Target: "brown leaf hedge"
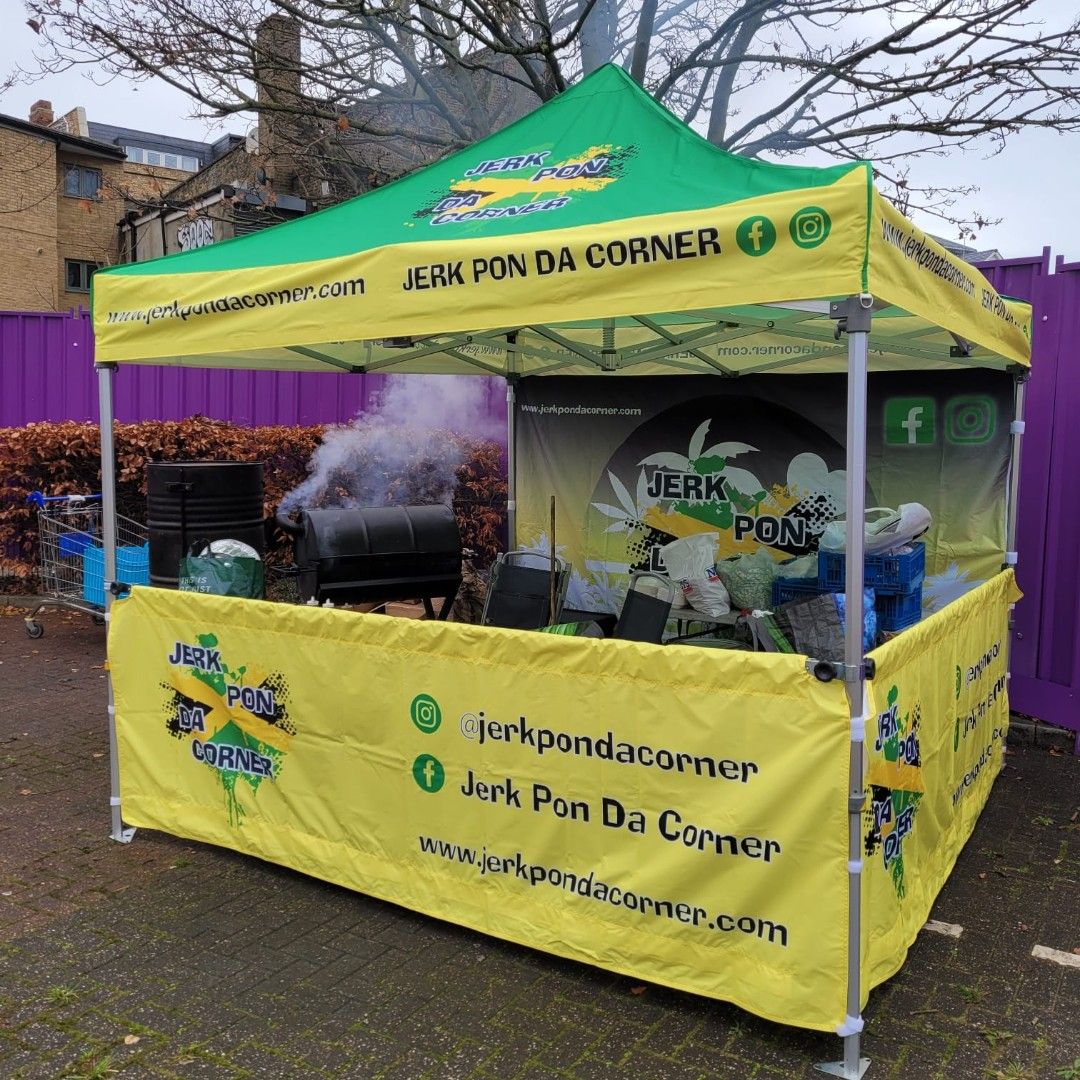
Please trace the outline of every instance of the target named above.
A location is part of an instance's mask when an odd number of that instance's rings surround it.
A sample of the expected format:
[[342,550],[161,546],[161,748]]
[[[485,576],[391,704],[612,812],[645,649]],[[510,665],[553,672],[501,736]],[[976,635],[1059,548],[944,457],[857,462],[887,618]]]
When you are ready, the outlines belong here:
[[[223,421],[197,417],[181,421],[153,421],[115,425],[118,513],[142,523],[146,520],[146,466],[148,462],[194,460],[264,461],[264,512],[272,516],[284,495],[306,478],[308,462],[322,437],[326,427],[239,427]],[[36,489],[48,495],[100,492],[100,438],[97,424],[59,421],[0,430],[0,555],[9,587],[14,579],[21,588],[31,586],[37,561],[37,511],[26,499]],[[446,432],[434,444],[452,442],[462,463],[456,470],[457,484],[453,503],[464,546],[477,552],[477,565],[488,565],[501,548],[507,496],[503,451],[499,444]],[[403,502],[425,490],[424,478],[434,466],[419,452],[391,487]],[[289,547],[282,537],[270,555],[271,561],[291,562]]]

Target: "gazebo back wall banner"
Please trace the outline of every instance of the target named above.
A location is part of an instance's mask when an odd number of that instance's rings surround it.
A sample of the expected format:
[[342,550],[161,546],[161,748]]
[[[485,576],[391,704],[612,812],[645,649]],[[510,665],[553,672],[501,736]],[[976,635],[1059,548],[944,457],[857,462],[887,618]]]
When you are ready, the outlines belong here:
[[[547,551],[550,494],[557,495],[557,547],[575,567],[570,596],[574,608],[616,611],[629,571],[656,568],[659,546],[695,532],[718,531],[721,558],[768,547],[777,561],[815,552],[824,526],[845,512],[844,377],[825,375],[792,378],[749,376],[736,380],[647,378],[614,382],[604,377],[526,380],[519,386],[517,546]],[[922,502],[933,514],[924,598],[929,613],[999,570],[1005,543],[1003,507],[1009,453],[1012,379],[991,370],[869,376],[867,506]]]

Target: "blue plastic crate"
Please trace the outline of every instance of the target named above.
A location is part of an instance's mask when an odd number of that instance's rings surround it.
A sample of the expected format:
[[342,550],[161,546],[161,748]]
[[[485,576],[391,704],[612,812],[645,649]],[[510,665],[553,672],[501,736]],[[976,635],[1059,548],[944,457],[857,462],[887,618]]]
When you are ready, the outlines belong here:
[[875,607],[878,617],[878,626],[880,630],[893,632],[905,629],[920,621],[922,614],[922,584],[914,590],[903,594],[876,594]]
[[[925,544],[916,543],[911,546],[911,551],[902,554],[870,555],[864,559],[864,585],[873,589],[880,594],[909,594],[915,589],[921,587],[925,577]],[[820,550],[818,554],[819,564],[818,581],[822,591],[843,590],[845,586],[846,556],[844,552]]]
[[[83,569],[83,598],[90,603],[103,607],[105,603],[104,584],[104,555],[102,547],[91,546],[85,548],[82,555]],[[149,584],[149,553],[148,544],[139,546],[122,546],[117,548],[117,580],[130,584]]]
[[774,608],[789,602],[821,594],[824,590],[820,587],[816,578],[794,578],[778,577],[773,580],[772,591],[772,604]]
[[59,556],[64,557],[81,556],[86,549],[93,546],[97,543],[94,537],[85,532],[78,531],[61,533],[59,537]]

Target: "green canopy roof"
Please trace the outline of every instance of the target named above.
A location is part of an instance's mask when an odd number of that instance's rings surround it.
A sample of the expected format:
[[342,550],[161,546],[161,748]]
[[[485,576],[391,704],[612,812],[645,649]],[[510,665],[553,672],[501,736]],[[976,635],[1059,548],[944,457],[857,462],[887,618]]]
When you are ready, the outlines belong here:
[[710,144],[656,103],[618,67],[608,65],[505,130],[397,182],[313,215],[210,247],[102,271],[93,278],[94,323],[99,360],[261,368],[543,373],[792,370],[842,370],[845,350],[833,338],[827,301],[860,292],[875,296],[872,368],[1027,362],[1030,313],[1025,306],[1000,298],[981,275],[918,230],[875,191],[867,162],[816,168],[777,165],[732,155]]

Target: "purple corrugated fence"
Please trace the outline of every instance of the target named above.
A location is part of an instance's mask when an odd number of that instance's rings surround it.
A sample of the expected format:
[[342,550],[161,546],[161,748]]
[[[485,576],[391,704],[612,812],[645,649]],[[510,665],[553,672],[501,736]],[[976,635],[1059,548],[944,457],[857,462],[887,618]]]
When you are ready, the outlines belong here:
[[1026,596],[1016,609],[1010,694],[1013,708],[1077,732],[1077,750],[1080,754],[1080,505],[1071,490],[1080,456],[1080,282],[1080,263],[1067,263],[1059,255],[1051,273],[1050,248],[1037,257],[986,263],[982,268],[1000,293],[1032,301],[1034,320],[1032,370],[1025,407],[1018,522],[1018,581]]
[[[1019,581],[1027,596],[1017,609],[1014,636],[1012,700],[1018,710],[1077,731],[1080,745],[1080,506],[1067,489],[1080,455],[1080,360],[1080,264],[1067,264],[1059,257],[1052,272],[1048,248],[1038,257],[987,263],[983,268],[1000,292],[1032,301],[1034,309],[1033,373],[1027,399],[1018,520]],[[344,421],[365,409],[384,381],[380,376],[185,370],[172,368],[121,366],[116,379],[116,409],[118,420],[179,419],[196,413],[245,425],[310,424]],[[96,386],[92,368],[92,337],[87,314],[0,312],[0,426],[19,426],[37,420],[97,420]],[[488,417],[498,425],[505,420],[504,386],[499,379],[484,382]]]
[[[344,422],[366,409],[387,378],[378,374],[343,376],[339,373],[313,373],[224,371],[121,365],[115,377],[115,410],[120,423],[154,419],[175,420],[198,414],[247,426],[278,425],[308,425]],[[93,366],[93,341],[89,318],[86,312],[52,313],[0,312],[0,427],[15,427],[40,420],[98,420],[97,389]],[[505,425],[505,386],[502,380],[476,376],[486,400],[486,414],[494,425]]]
[[84,312],[58,313],[0,312],[0,427],[16,427],[39,420],[97,420],[97,393],[93,370],[93,340],[89,318]]

